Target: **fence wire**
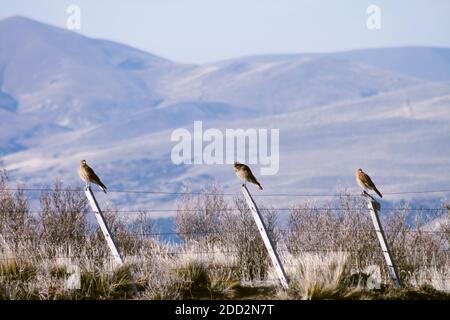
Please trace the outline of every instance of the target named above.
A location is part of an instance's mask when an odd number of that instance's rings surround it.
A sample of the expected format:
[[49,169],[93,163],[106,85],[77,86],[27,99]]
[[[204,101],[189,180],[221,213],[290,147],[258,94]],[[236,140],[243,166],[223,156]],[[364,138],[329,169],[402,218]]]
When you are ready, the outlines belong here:
[[[235,196],[239,193],[226,193],[220,192],[216,193],[204,192],[180,192],[164,191],[142,190],[113,189],[112,189],[108,189],[107,193],[117,193],[140,194],[174,195],[193,195],[216,196]],[[343,196],[352,197],[360,197],[360,195],[331,194],[312,194],[290,193],[265,193],[261,194],[256,194],[251,196],[256,197],[339,197]],[[79,188],[73,189],[58,189],[44,187],[40,188],[5,188],[2,190],[13,191],[47,192],[84,192],[84,190]],[[435,190],[418,190],[412,191],[390,192],[384,192],[383,195],[395,195],[418,194],[445,193],[450,193],[450,189],[437,189]]]
[[[132,255],[123,256],[125,262],[136,263],[149,258],[160,257],[168,257],[182,255],[196,255],[201,256],[222,255],[226,256],[237,255],[242,255],[244,251],[236,250],[199,250],[184,248],[179,249],[175,247],[166,250],[152,251],[140,256]],[[203,207],[194,209],[174,208],[157,209],[153,208],[144,208],[129,210],[121,208],[105,210],[108,214],[142,214],[162,212],[191,212],[195,213],[235,211],[250,211],[246,208],[238,208],[234,207],[215,209]],[[155,237],[176,236],[182,238],[186,236],[201,236],[231,234],[240,234],[242,231],[220,230],[207,231],[175,232],[136,232],[130,234],[141,238],[137,240],[150,240]],[[107,192],[112,193],[140,194],[157,195],[171,195],[178,196],[182,195],[211,196],[237,196],[237,193],[182,192],[178,192],[143,190],[112,189]],[[293,207],[261,207],[260,211],[274,211],[282,214],[305,210],[318,211],[338,211],[349,212],[367,210],[367,208],[307,207],[291,206]],[[37,255],[29,257],[29,261],[34,263],[43,262],[50,262],[60,259],[74,260],[87,259],[113,259],[113,257],[107,254],[67,255],[54,255],[45,257]],[[274,193],[253,194],[252,197],[278,197],[313,198],[317,197],[334,198],[338,197],[359,198],[362,195],[330,194]],[[430,208],[423,208],[419,207],[407,208],[386,207],[382,210],[391,210],[410,211],[427,214],[432,213],[441,213],[450,211],[450,207]],[[81,189],[57,189],[45,188],[4,188],[4,190],[15,192],[85,192]],[[449,235],[450,231],[419,230],[392,230],[386,229],[385,234],[400,234],[404,232],[410,234],[426,234],[440,236]],[[316,234],[321,233],[346,233],[351,234],[363,232],[374,232],[373,230],[359,229],[309,229],[304,232]],[[316,248],[311,250],[305,249],[295,250],[295,255],[306,253],[326,253],[335,252],[358,253],[362,250]],[[40,241],[40,237],[35,236],[0,234],[0,247],[10,241],[14,242],[19,239]],[[433,190],[411,191],[383,193],[387,195],[450,193],[450,189],[442,189],[440,190]],[[436,267],[436,264],[424,263],[407,264],[403,263],[399,267],[406,268],[413,268]],[[28,260],[15,257],[9,257],[0,252],[0,262],[18,262]],[[208,269],[240,270],[238,266],[207,266]],[[278,232],[286,234],[297,230],[278,228]],[[293,254],[292,250],[280,249],[276,251],[281,254]],[[41,210],[26,210],[26,212],[39,214],[47,211]],[[446,252],[450,252],[450,248],[443,248],[439,250],[448,259]],[[289,268],[298,267],[298,264],[284,263],[285,267]],[[187,269],[182,267],[166,269],[172,271],[179,271]],[[313,264],[318,267],[331,266],[331,264]],[[269,278],[264,281],[279,281],[279,278]],[[114,270],[103,269],[102,272],[114,272]],[[439,280],[450,279],[450,277],[440,277]]]

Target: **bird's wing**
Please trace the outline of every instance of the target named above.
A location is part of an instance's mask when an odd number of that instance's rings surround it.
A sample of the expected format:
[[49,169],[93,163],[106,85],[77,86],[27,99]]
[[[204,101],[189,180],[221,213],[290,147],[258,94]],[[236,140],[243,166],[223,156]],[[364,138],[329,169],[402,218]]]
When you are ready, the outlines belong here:
[[87,171],[89,176],[94,183],[95,181],[95,183],[100,185],[103,184],[100,179],[95,173],[89,166],[86,166],[86,171]]
[[259,183],[256,178],[253,174],[251,170],[247,167],[248,177],[249,181],[255,184],[259,184]]
[[247,165],[243,165],[242,168],[243,170],[250,179],[253,175],[251,170]]
[[376,189],[376,187],[372,180],[371,179],[368,175],[364,173],[364,178],[367,185],[372,189]]
[[258,182],[257,181],[256,177],[255,177],[251,171],[249,171],[249,175],[248,176],[250,181],[254,183]]

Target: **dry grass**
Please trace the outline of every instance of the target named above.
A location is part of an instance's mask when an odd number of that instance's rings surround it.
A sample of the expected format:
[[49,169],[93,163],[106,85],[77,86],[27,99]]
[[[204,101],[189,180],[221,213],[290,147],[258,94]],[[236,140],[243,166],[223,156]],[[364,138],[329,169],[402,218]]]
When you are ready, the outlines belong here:
[[[82,192],[69,192],[59,183],[55,184],[54,191],[41,193],[41,209],[38,215],[30,211],[29,201],[22,189],[13,193],[8,190],[7,177],[4,173],[0,177],[0,299],[238,299],[246,298],[270,299],[274,298],[295,299],[403,299],[448,298],[450,283],[448,256],[449,241],[448,228],[438,235],[421,231],[429,220],[417,217],[412,225],[407,223],[408,207],[403,205],[393,210],[383,222],[388,233],[388,239],[406,287],[402,290],[392,290],[383,259],[374,235],[365,204],[359,200],[344,194],[341,198],[340,210],[332,210],[336,205],[328,204],[329,210],[323,210],[324,204],[300,204],[291,210],[287,230],[281,229],[276,218],[279,214],[274,210],[264,210],[263,214],[271,238],[278,248],[290,280],[290,290],[276,292],[278,282],[263,243],[257,231],[251,215],[241,197],[235,197],[230,203],[224,200],[216,185],[204,190],[209,194],[180,198],[176,227],[184,241],[179,246],[169,245],[143,236],[155,227],[143,214],[131,223],[120,218],[113,209],[104,211],[109,225],[126,263],[120,268],[114,265],[100,230],[87,222],[88,207]],[[382,266],[377,280],[380,284],[375,291],[368,284],[368,268],[374,265]],[[68,289],[67,282],[72,268],[79,268],[81,281],[78,289]],[[134,296],[130,284],[135,281],[139,296]]]
[[341,290],[341,286],[348,271],[347,266],[348,255],[344,252],[330,252],[328,253],[305,253],[290,257],[289,265],[291,266],[287,271],[290,281],[288,295],[296,299],[305,299],[309,300],[314,299],[338,298]]

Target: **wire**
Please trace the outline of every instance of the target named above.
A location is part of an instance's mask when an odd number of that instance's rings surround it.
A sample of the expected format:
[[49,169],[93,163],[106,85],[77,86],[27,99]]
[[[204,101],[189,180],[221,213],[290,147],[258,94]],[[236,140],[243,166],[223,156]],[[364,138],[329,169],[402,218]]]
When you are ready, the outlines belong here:
[[[206,208],[184,209],[173,208],[169,209],[158,209],[140,208],[131,210],[127,209],[127,210],[119,208],[117,209],[113,208],[111,209],[101,210],[105,213],[138,213],[143,214],[165,212],[203,212],[207,211],[212,212],[219,212],[248,211],[251,209],[245,208],[224,208],[216,209]],[[261,211],[302,211],[306,210],[313,211],[338,211],[357,212],[368,209],[366,207],[356,208],[338,208],[316,207],[304,207],[281,208],[263,207],[258,209]],[[403,208],[387,207],[382,209],[382,211],[393,211],[397,210],[402,211],[413,211],[434,212],[432,211],[441,212],[446,212],[449,210],[443,207],[437,208]],[[54,212],[55,210],[42,210],[23,210],[29,213],[35,213]],[[77,210],[65,210],[65,212],[70,213]],[[14,213],[18,211],[1,211],[4,212]],[[278,214],[291,213],[289,212],[279,212]]]
[[[230,231],[232,230],[218,231],[201,230],[199,231],[186,231],[178,232],[174,231],[162,232],[140,232],[138,231],[134,232],[132,230],[130,236],[141,237],[175,236],[190,235],[212,235],[235,234],[244,234],[244,231]],[[282,228],[276,229],[275,232],[279,232],[286,235],[290,233],[300,237],[303,236],[309,236],[310,233],[340,233],[355,234],[366,231],[366,228],[340,229],[339,228],[333,229],[306,229],[304,226],[299,228],[288,229]],[[383,230],[387,234],[393,234],[398,235],[411,233],[420,234],[439,234],[450,235],[450,231],[413,230],[389,230]],[[20,235],[16,236],[12,235],[0,235],[0,239],[27,239],[40,240],[44,235],[43,234],[37,235]],[[69,235],[65,235],[66,239]],[[142,238],[137,239],[142,241]],[[370,230],[372,233],[373,229]]]
[[[223,251],[216,250],[212,251],[196,251],[152,252],[146,255],[125,255],[121,256],[123,260],[128,260],[128,262],[138,259],[144,259],[159,256],[159,257],[177,255],[199,255],[222,254],[226,255],[233,254],[245,254],[245,251],[229,250]],[[44,256],[36,256],[32,257],[28,256],[26,258],[20,257],[0,257],[0,261],[52,261],[60,259],[91,259],[95,258],[110,259],[114,260],[116,257],[109,254],[87,254],[81,255],[66,255]],[[280,253],[287,253],[298,256],[304,253],[324,252],[329,253],[333,252],[356,253],[361,252],[358,250],[342,250],[320,249],[301,249],[303,250],[298,250],[293,253],[288,250],[276,250]],[[404,268],[409,267],[433,267],[437,266],[436,264],[424,263],[400,263],[397,265]],[[284,263],[285,266],[290,266],[305,265],[304,261],[297,264],[291,263]],[[317,265],[313,263],[306,263],[306,265]],[[321,263],[322,264],[317,264],[323,266],[328,264]],[[349,262],[350,265],[355,265],[357,264]],[[329,263],[329,265],[335,265],[335,263]]]
[[[138,235],[147,236],[175,235],[197,235],[220,234],[240,234],[244,232],[240,231],[229,231],[202,231],[180,232],[170,232],[148,233],[138,233]],[[357,229],[350,229],[352,230],[344,229],[314,229],[302,230],[278,229],[279,232],[284,233],[292,232],[293,233],[299,233],[304,232],[304,235],[308,235],[308,233],[326,233],[330,232],[341,233],[356,233],[366,230],[362,228]],[[449,234],[450,236],[450,231],[439,231],[417,230],[403,230],[399,231],[395,230],[385,230],[384,232],[388,234],[416,233],[431,234]]]
[[[213,212],[228,211],[248,211],[248,208],[227,208],[215,209],[207,208],[185,209],[179,209],[175,208],[171,209],[150,209],[144,208],[132,210],[123,210],[119,208],[118,210],[114,209],[109,210],[112,212],[125,213],[134,213],[157,212],[192,212],[209,211]],[[356,211],[367,210],[367,207],[359,208],[336,208],[316,207],[304,208],[300,207],[286,208],[279,208],[263,207],[258,210],[265,211],[295,211],[308,210],[315,211],[313,210],[328,211]],[[404,208],[387,207],[382,210],[395,210],[418,211],[446,211],[449,209],[443,208]]]
[[[112,189],[107,192],[114,193],[121,193],[144,194],[152,194],[175,195],[197,195],[220,196],[234,196],[238,193],[219,193],[197,192],[176,192],[162,191],[140,190],[125,190]],[[305,194],[283,193],[275,193],[271,194],[256,194],[251,196],[258,197],[326,197],[338,197],[342,196],[347,197],[360,197],[360,195],[350,195],[328,194]],[[5,188],[2,190],[13,191],[37,191],[41,192],[45,191],[50,192],[83,192],[83,189],[64,189],[58,190],[50,188]],[[450,192],[450,189],[442,189],[440,190],[409,191],[400,192],[396,192],[384,193],[386,195],[417,194],[438,193],[446,193]]]

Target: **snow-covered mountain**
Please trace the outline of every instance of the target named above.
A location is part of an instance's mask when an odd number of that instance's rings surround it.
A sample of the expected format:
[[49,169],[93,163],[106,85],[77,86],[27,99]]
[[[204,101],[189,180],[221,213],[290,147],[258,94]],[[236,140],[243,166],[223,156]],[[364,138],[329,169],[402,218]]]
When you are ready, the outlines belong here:
[[[181,64],[114,42],[94,39],[21,17],[13,17],[0,21],[0,156],[0,165],[6,167],[14,178],[31,186],[50,185],[57,177],[73,185],[80,183],[77,173],[79,159],[87,159],[110,189],[179,191],[183,184],[189,183],[195,188],[214,180],[220,183],[227,192],[238,192],[240,184],[229,165],[174,165],[169,156],[175,143],[169,140],[173,129],[183,127],[192,131],[193,121],[202,120],[205,128],[275,128],[280,129],[280,169],[277,175],[260,177],[265,193],[334,193],[343,186],[355,190],[354,173],[357,168],[362,167],[372,176],[383,193],[450,188],[450,48],[384,48],[325,54],[271,55],[239,58],[202,65]],[[173,206],[173,197],[111,194],[101,200],[129,207]],[[292,203],[296,198],[276,199],[268,198],[266,204]],[[398,200],[400,195],[387,195],[387,200]],[[439,198],[448,197],[449,193],[432,194]]]

